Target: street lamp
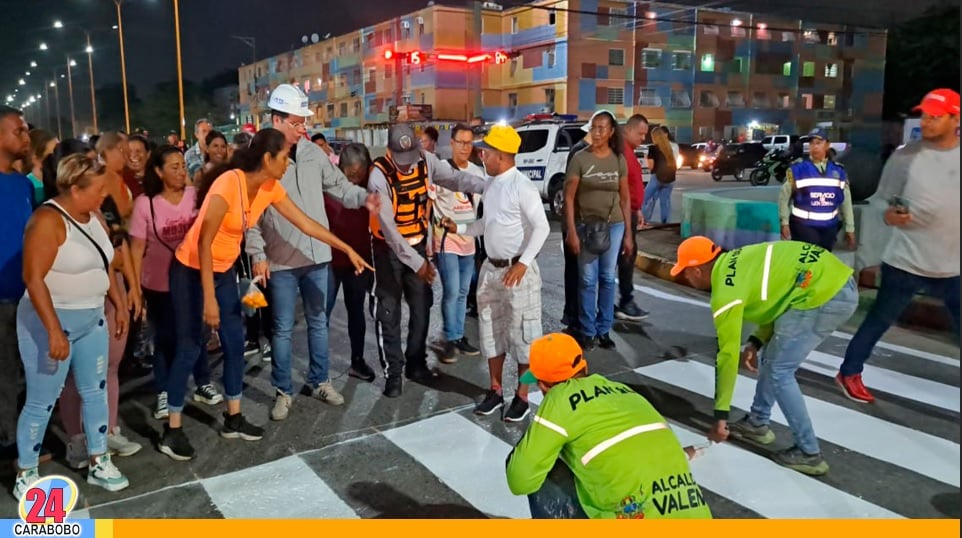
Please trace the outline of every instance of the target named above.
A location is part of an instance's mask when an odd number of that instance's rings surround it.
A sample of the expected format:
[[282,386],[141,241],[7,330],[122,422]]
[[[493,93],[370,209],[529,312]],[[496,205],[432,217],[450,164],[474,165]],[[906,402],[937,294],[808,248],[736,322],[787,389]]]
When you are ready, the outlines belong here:
[[18,83],[20,86],[24,86],[26,85],[26,81],[22,78],[20,79],[19,79]]
[[39,50],[43,51],[47,51],[48,49],[47,43],[41,42],[39,46]]
[[95,133],[99,132],[98,128],[97,119],[96,101],[93,64],[92,60],[93,48],[90,41],[90,33],[85,31],[87,41],[87,45],[85,51],[88,56],[88,66],[90,82],[92,119],[92,128]]
[[63,28],[63,23],[59,20],[57,20],[53,23],[53,27],[57,29],[59,29]]
[[[174,10],[176,47],[178,82],[179,111],[180,113],[180,136],[181,140],[186,139],[186,127],[184,107],[183,86],[183,79],[181,53],[180,25],[179,14],[179,0],[173,0]],[[119,2],[121,0],[114,0]]]
[[126,133],[130,133],[130,121],[126,71],[124,43],[122,20],[122,12],[121,10],[122,0],[114,0],[117,16],[117,25],[120,53],[122,81]]
[[30,67],[33,68],[37,68],[37,66],[38,66],[36,61],[31,61],[30,63]]
[[67,58],[67,71],[68,91],[70,107],[71,122],[72,136],[77,137],[76,122],[72,86],[72,73],[71,68],[76,66],[76,62],[68,57]]

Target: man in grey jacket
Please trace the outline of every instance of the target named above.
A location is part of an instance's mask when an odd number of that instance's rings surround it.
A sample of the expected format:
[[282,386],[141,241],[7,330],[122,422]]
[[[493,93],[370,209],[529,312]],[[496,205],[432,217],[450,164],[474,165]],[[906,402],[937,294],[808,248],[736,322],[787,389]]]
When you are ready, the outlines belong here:
[[[314,397],[331,405],[342,405],[345,399],[332,385],[329,378],[328,324],[326,315],[328,267],[332,257],[329,246],[302,233],[269,207],[257,225],[250,228],[246,236],[246,251],[252,258],[254,275],[270,279],[270,292],[274,322],[272,369],[272,383],[276,392],[275,403],[271,413],[272,420],[284,420],[288,415],[293,397],[291,336],[294,324],[295,305],[299,291],[304,303],[304,313],[308,328],[309,370],[307,381]],[[299,89],[284,83],[272,92],[268,106],[271,110],[272,127],[284,133],[292,147],[290,154],[292,161],[281,181],[291,200],[310,217],[325,226],[329,224],[324,203],[324,193],[329,194],[348,208],[366,207],[371,211],[377,211],[380,202],[377,196],[351,183],[319,148],[307,139],[305,121],[313,114],[308,107],[308,99]]]

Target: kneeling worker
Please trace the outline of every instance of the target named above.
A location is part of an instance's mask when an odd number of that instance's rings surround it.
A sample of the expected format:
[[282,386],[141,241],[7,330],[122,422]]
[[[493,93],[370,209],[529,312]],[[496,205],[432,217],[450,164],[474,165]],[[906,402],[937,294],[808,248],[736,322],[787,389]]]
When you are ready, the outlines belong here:
[[517,495],[528,494],[532,517],[567,519],[599,518],[616,519],[668,518],[711,518],[711,512],[689,470],[688,457],[694,453],[692,447],[683,448],[664,419],[645,398],[623,384],[609,380],[597,374],[589,375],[582,350],[574,338],[566,334],[554,333],[535,340],[530,346],[530,369],[521,378],[522,383],[536,383],[544,394],[544,399],[528,429],[507,459],[507,479],[510,490]]
[[[820,453],[819,444],[795,375],[805,358],[829,335],[850,317],[858,307],[858,294],[852,269],[824,248],[805,242],[782,241],[750,245],[724,253],[708,237],[696,236],[683,241],[678,248],[678,261],[671,271],[673,277],[683,275],[693,287],[711,292],[711,307],[718,338],[719,351],[716,359],[715,424],[708,436],[712,441],[722,442],[730,435],[766,445],[775,442],[775,436],[769,427],[772,408],[777,402],[793,434],[796,445],[773,456],[777,463],[809,475],[821,475],[828,472],[829,466]],[[728,425],[730,405],[738,372],[743,320],[759,325],[740,356],[747,369],[759,372],[754,398],[748,416],[737,422]],[[762,350],[761,367],[757,367]]]

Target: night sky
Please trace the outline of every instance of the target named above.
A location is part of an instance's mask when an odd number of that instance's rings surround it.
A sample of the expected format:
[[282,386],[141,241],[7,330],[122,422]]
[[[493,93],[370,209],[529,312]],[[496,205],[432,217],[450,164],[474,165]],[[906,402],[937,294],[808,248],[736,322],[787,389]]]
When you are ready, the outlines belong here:
[[[250,61],[251,49],[231,35],[251,36],[256,39],[258,59],[301,45],[301,36],[312,33],[337,35],[387,18],[419,9],[427,4],[427,0],[180,0],[183,60],[186,79],[198,81]],[[94,69],[98,87],[120,80],[119,50],[116,34],[110,27],[117,23],[113,0],[0,0],[0,12],[4,27],[0,34],[0,92],[10,93],[33,59],[41,68],[31,70],[48,80],[51,76],[50,67],[53,62],[62,70],[65,64],[64,53],[69,50],[76,54],[82,75],[75,74],[75,84],[89,84],[86,75],[86,56],[83,52],[83,28],[91,30],[95,49]],[[176,79],[173,5],[171,0],[123,0],[123,10],[129,83],[143,96],[157,82]],[[921,6],[943,2],[958,5],[958,0],[786,0],[682,0],[680,3],[751,10],[761,5],[791,14],[819,12],[819,18],[882,25],[921,13]],[[52,23],[59,17],[67,27],[59,31],[52,29]],[[41,41],[46,41],[52,50],[44,53],[36,49]],[[43,88],[34,73],[30,92]],[[467,5],[465,0],[446,0],[444,4]]]

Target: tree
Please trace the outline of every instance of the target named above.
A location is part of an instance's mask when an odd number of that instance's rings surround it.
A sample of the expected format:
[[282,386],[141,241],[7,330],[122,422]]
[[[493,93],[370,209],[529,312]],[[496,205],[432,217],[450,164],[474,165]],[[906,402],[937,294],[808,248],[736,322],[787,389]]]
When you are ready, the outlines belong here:
[[958,90],[960,77],[960,35],[959,28],[960,10],[958,6],[933,8],[925,15],[898,25],[888,34],[883,115],[888,119],[898,119],[917,105],[924,93],[937,88],[952,88]]
[[[132,123],[139,127],[147,128],[152,134],[166,134],[169,130],[179,131],[179,107],[178,90],[176,81],[162,82],[155,87],[155,91],[140,104],[136,109]],[[193,131],[193,121],[198,118],[209,116],[212,108],[209,93],[203,91],[201,87],[191,81],[184,81],[185,130],[189,137]]]
[[[105,132],[112,130],[126,130],[123,95],[123,87],[119,82],[102,86],[97,89],[97,99],[98,127]],[[128,102],[131,113],[140,105],[141,101],[134,86],[128,85]],[[135,128],[132,123],[131,128]]]

